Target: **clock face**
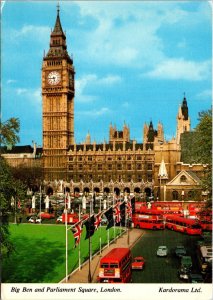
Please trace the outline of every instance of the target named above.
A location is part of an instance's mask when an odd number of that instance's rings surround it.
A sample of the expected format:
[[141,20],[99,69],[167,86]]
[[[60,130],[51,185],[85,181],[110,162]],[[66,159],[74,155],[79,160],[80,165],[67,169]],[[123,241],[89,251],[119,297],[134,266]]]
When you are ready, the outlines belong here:
[[56,85],[61,81],[61,77],[59,72],[55,71],[53,71],[49,73],[47,77],[48,83],[51,85]]

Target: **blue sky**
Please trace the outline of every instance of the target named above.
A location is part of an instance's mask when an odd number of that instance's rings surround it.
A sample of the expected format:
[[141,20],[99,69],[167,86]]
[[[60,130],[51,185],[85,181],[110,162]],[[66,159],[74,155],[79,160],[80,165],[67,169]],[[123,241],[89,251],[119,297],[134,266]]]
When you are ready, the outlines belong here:
[[[124,122],[130,126],[130,138],[141,142],[144,123],[149,123],[152,119],[155,129],[159,120],[163,124],[165,136],[167,140],[176,134],[176,118],[179,105],[182,101],[185,92],[188,103],[192,129],[197,125],[198,112],[210,108],[212,101],[212,84],[211,79],[212,61],[211,36],[212,32],[211,17],[211,6],[207,1],[99,1],[60,1],[60,16],[63,29],[66,33],[68,50],[69,54],[73,56],[76,74],[75,117],[75,140],[78,144],[83,141],[89,131],[91,136],[91,140],[99,143],[109,139],[109,124],[116,125],[118,130],[122,129]],[[18,117],[21,123],[20,138],[20,145],[31,144],[33,140],[42,146],[42,110],[41,87],[41,69],[44,50],[48,51],[51,29],[55,25],[57,1],[4,1],[1,18],[2,26],[1,50],[2,60],[1,64],[2,74],[2,117],[3,121],[11,117]]]

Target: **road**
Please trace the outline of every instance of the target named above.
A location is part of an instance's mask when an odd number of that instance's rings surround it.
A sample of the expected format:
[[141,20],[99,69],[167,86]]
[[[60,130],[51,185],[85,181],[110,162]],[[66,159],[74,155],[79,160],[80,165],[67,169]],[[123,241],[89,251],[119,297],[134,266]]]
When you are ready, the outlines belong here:
[[[198,236],[190,236],[182,233],[171,231],[166,229],[159,231],[152,231],[144,230],[144,234],[133,248],[132,253],[133,257],[138,256],[142,256],[146,259],[146,264],[144,270],[140,271],[133,271],[132,276],[133,283],[180,283],[177,273],[180,265],[180,259],[175,256],[174,250],[177,245],[184,245],[187,251],[187,255],[192,256],[193,266],[194,272],[198,271],[197,261],[196,256],[196,242],[201,238]],[[169,249],[169,253],[167,257],[157,257],[156,253],[158,246],[162,245],[166,245]]]

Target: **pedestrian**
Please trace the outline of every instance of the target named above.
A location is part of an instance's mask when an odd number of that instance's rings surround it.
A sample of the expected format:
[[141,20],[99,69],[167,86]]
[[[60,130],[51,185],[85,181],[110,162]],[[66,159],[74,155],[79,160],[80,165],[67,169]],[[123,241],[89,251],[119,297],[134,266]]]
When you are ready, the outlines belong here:
[[96,192],[94,192],[93,197],[93,213],[95,211],[96,203]]

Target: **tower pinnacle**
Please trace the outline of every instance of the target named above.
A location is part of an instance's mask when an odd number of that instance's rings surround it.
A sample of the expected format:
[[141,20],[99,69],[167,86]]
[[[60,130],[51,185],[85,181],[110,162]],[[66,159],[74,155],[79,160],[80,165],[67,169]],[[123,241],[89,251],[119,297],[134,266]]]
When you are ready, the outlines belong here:
[[58,1],[57,8],[57,15],[59,15],[60,7],[59,3]]

